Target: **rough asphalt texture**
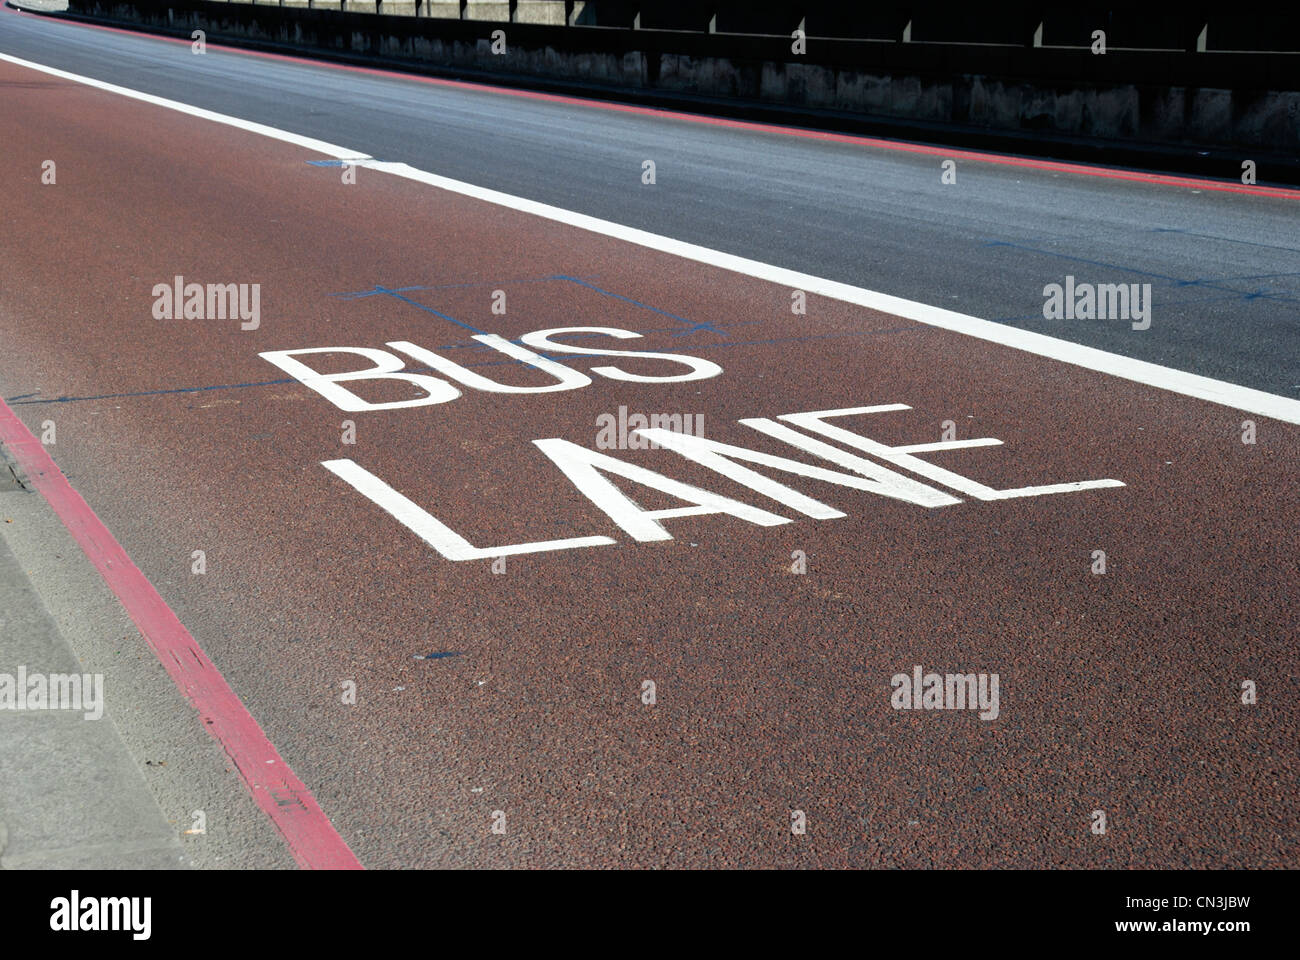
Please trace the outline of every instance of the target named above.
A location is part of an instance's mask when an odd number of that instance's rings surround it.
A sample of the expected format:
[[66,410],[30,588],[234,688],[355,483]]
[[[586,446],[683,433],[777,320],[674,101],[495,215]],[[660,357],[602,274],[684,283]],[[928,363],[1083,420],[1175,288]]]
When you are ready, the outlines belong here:
[[[1297,789],[1298,427],[1259,418],[1257,443],[1243,444],[1241,413],[832,301],[810,298],[806,316],[791,315],[791,291],[366,170],[350,185],[300,149],[0,63],[0,121],[11,169],[3,209],[0,392],[32,429],[58,422],[56,460],[204,647],[367,866],[1297,866]],[[789,266],[993,318],[1041,309],[1041,286],[1100,253],[1181,277],[1294,272],[1294,210],[1287,203],[991,169],[957,193],[942,193],[928,161],[702,129],[683,121],[629,119],[247,58],[264,85],[216,80],[229,63],[195,58],[175,67],[170,46],[154,42],[103,77],[209,106],[293,113],[292,129],[449,174],[694,240]],[[887,444],[935,442],[949,419],[960,437],[1000,437],[1005,445],[923,455],[996,488],[1115,477],[1125,487],[929,509],[799,477],[771,475],[848,514],[830,521],[807,518],[663,449],[611,454],[793,519],[775,528],[714,515],[664,521],[674,540],[637,544],[576,490],[530,441],[557,436],[594,448],[602,413],[702,413],[707,437],[812,462],[736,420],[886,402],[913,408],[841,422]],[[507,336],[571,324],[623,327],[645,335],[620,347],[707,357],[725,369],[713,379],[669,385],[595,381],[575,392],[514,396],[473,391],[440,406],[347,415],[257,356],[260,350],[414,342],[466,364],[498,360],[445,317]],[[1283,300],[1222,295],[1144,342],[1122,322],[1069,328],[1073,338],[1274,391],[1293,363],[1294,307]],[[501,575],[484,562],[450,563],[319,464],[341,456],[356,460],[478,546],[603,533],[617,545],[512,558]],[[178,274],[204,282],[261,282],[263,323],[153,320],[151,287]],[[924,670],[999,673],[1001,717],[891,709],[891,675]],[[2,49],[40,59],[30,47],[52,42],[70,70],[142,41],[87,31],[81,50],[51,27],[0,15]],[[548,382],[516,364],[473,368],[504,383]],[[669,496],[619,481],[646,510],[678,506]],[[656,188],[639,184],[642,156],[663,156]],[[409,396],[390,383],[357,390],[375,401]],[[393,296],[339,297],[379,286],[421,288]],[[1050,253],[984,245],[1011,235]],[[337,117],[392,135],[392,150]],[[663,362],[622,361],[625,369],[662,375]],[[193,550],[207,551],[208,574],[189,573]],[[58,160],[57,186],[38,180],[47,158]],[[1259,703],[1240,703],[1242,680],[1258,683]],[[1091,573],[1093,550],[1107,551],[1107,574]],[[807,554],[807,574],[790,573],[793,551]],[[492,313],[493,290],[507,292],[507,314]],[[344,419],[356,421],[356,445],[341,443]],[[790,832],[794,810],[807,814],[807,834]],[[610,359],[566,357],[584,372]],[[1107,833],[1092,833],[1093,810],[1106,812]]]

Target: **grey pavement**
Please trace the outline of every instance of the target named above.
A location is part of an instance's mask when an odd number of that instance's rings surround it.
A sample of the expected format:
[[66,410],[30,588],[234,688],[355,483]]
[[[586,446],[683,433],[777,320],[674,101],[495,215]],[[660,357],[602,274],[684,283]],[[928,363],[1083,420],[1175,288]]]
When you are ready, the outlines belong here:
[[122,607],[42,495],[15,482],[0,447],[0,672],[104,674],[104,718],[88,721],[82,712],[0,710],[0,869],[261,868],[282,869],[296,866],[280,835],[253,800],[221,746],[213,740]]
[[[188,865],[175,828],[168,824],[136,763],[122,741],[109,711],[88,720],[86,710],[46,709],[0,709],[0,869],[110,869],[133,868],[174,869]],[[0,535],[0,684],[9,676],[15,684],[21,668],[28,677],[87,673],[87,669],[69,645],[11,550]],[[15,519],[7,511],[15,499],[31,496],[11,481],[0,486],[0,526],[10,526]]]

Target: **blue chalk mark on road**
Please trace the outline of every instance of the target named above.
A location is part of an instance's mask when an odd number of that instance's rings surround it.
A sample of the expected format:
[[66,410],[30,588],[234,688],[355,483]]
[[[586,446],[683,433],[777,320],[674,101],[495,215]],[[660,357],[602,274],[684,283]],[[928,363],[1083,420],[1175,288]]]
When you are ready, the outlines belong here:
[[693,323],[691,320],[620,294],[607,290],[573,276],[563,275],[556,275],[556,279],[564,280],[606,296],[672,319],[686,325],[688,329],[674,332],[674,337],[700,330],[705,330],[716,333],[725,338],[725,333],[708,323]]
[[[486,333],[450,315],[403,295],[407,292],[466,287],[498,287],[506,285],[560,281],[567,282],[684,324],[687,328],[658,328],[642,331],[650,334],[663,333],[678,336],[701,330],[713,332],[727,339],[727,333],[708,323],[696,323],[686,318],[589,283],[586,278],[567,275],[553,275],[506,282],[481,282],[407,286],[392,288],[378,285],[366,290],[328,294],[341,299],[356,300],[377,296],[387,296],[443,319],[474,334]],[[271,380],[160,389],[93,395],[40,398],[40,391],[7,398],[6,402],[15,405],[65,403],[240,389],[297,383],[296,378],[280,378]],[[858,331],[836,334],[708,344],[698,344],[697,348],[719,348],[804,342],[849,336],[904,332],[900,330]],[[464,364],[468,368],[524,364],[520,359],[505,358]],[[466,349],[489,350],[485,344],[459,342],[439,345],[438,350]],[[562,361],[573,355],[540,353],[542,357]],[[754,320],[731,321],[727,326],[747,325],[759,322]],[[429,367],[413,367],[419,372],[438,373]],[[596,334],[574,334],[574,338],[596,337]],[[319,165],[332,165],[343,161],[321,161]],[[511,339],[511,343],[522,344],[521,339]]]
[[376,286],[368,290],[330,294],[330,296],[346,300],[354,300],[387,294],[393,294],[428,289],[427,287],[417,285],[394,288],[387,288],[380,286]]
[[275,380],[176,388],[160,389],[122,393],[87,396],[64,396],[42,399],[26,399],[39,394],[28,394],[7,399],[7,403],[22,405],[27,404],[41,404],[142,397],[146,396],[202,392],[294,383],[299,382],[294,378],[275,379]]
[[1200,233],[1180,228],[1152,228],[1152,233],[1172,233],[1202,239],[1207,239],[1222,242],[1228,242],[1243,245],[1300,253],[1300,249],[1283,245],[1262,243],[1217,235]]
[[[1012,249],[1101,268],[1111,271],[1162,281],[1174,287],[1191,285],[1229,294],[1244,300],[1266,300],[1277,303],[1288,304],[1300,303],[1296,297],[1256,289],[1242,290],[1226,285],[1231,278],[1219,280],[1204,278],[1191,280],[1138,269],[1125,265],[1081,257],[1057,251],[1002,240],[991,240],[981,243],[985,247],[1004,247]],[[1268,276],[1279,277],[1293,276],[1293,274],[1283,273]],[[1266,275],[1251,277],[1238,279],[1263,279]]]
[[[564,281],[641,309],[666,317],[684,325],[685,329],[670,332],[672,336],[680,336],[699,331],[713,332],[724,338],[728,335],[722,330],[709,323],[697,323],[676,314],[595,285],[582,278],[569,275],[555,275],[521,282]],[[427,286],[415,285],[392,288],[377,285],[367,290],[336,293],[329,295],[346,300],[357,300],[375,296],[388,296],[444,319],[476,334],[486,333],[444,312],[435,309],[404,295],[409,292],[458,286],[475,286],[480,284],[458,284],[454,285]]]
[[447,314],[402,295],[404,291],[421,289],[417,287],[387,288],[376,284],[371,290],[333,295],[346,299],[353,300],[360,299],[370,296],[390,296],[402,302],[439,317],[473,333],[481,335],[488,332],[471,326]]
[[[44,399],[27,399],[9,398],[5,401],[13,405],[61,403],[188,393],[299,383],[294,377],[256,382],[163,389],[89,396],[66,396]],[[835,333],[743,341],[730,340],[724,343],[698,344],[693,349],[723,349],[750,346],[801,343],[853,337],[925,332],[927,328],[919,325],[886,329],[851,331]],[[468,368],[516,365],[523,362],[506,357],[505,359],[463,364]],[[413,367],[415,372],[439,373],[429,367]],[[436,347],[441,350],[469,346],[464,344],[453,344]],[[565,356],[553,355],[553,359],[564,360]],[[29,393],[23,397],[36,396]]]

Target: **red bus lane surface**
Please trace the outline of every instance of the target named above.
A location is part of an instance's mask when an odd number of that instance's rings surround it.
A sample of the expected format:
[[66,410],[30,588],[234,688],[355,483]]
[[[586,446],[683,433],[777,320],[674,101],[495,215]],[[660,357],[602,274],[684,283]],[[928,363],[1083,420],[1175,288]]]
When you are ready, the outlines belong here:
[[[3,62],[0,82],[29,87],[0,106],[5,159],[0,381],[4,400],[34,435],[56,423],[55,462],[180,619],[364,866],[1279,866],[1296,864],[1297,716],[1293,639],[1300,608],[1296,544],[1300,426],[624,241]],[[258,284],[255,317],[185,318],[194,285]],[[982,675],[979,703],[944,711],[903,694],[931,673]],[[39,178],[48,158],[57,159],[57,185]],[[1242,704],[1246,680],[1259,684],[1259,702]],[[205,551],[207,573],[190,575],[195,550]]]

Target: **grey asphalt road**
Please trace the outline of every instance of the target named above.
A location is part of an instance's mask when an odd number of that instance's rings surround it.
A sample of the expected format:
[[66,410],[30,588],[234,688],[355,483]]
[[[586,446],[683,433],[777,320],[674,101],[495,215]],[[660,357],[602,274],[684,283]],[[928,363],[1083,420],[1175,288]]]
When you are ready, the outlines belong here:
[[[488,87],[451,86],[215,48],[196,56],[188,45],[7,11],[0,15],[0,52],[348,146],[377,157],[745,256],[1293,398],[1300,391],[1300,200],[1221,193],[966,160],[958,163],[956,184],[941,184],[941,157],[693,122],[677,116],[518,96]],[[1080,282],[1152,284],[1151,329],[1135,331],[1126,320],[1044,320],[1043,288],[1070,275]],[[645,160],[655,162],[656,184],[641,183]],[[11,87],[0,90],[0,101],[23,95]]]

